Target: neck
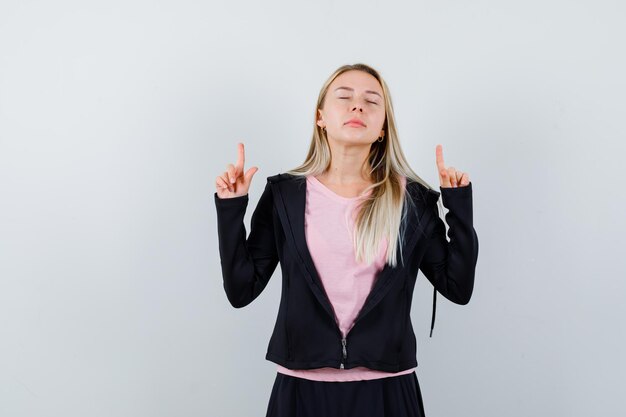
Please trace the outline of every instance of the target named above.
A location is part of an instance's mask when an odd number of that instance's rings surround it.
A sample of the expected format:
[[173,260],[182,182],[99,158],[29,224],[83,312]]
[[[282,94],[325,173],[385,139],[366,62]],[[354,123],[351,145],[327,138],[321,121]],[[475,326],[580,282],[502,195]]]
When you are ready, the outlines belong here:
[[369,165],[367,161],[371,145],[346,146],[329,140],[331,151],[331,162],[328,170],[321,175],[328,182],[335,184],[350,184],[355,183],[370,182],[370,176],[368,172]]

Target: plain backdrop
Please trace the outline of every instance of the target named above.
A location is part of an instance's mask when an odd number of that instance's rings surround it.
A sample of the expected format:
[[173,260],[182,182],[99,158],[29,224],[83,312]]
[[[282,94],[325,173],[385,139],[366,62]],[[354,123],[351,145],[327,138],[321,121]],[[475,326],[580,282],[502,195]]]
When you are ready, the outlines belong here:
[[433,286],[419,273],[411,315],[418,341],[417,372],[428,417],[623,416],[626,274],[623,165],[626,148],[625,5],[619,0],[345,1],[2,1],[0,5],[0,415],[8,417],[55,416],[210,416],[229,417],[264,416],[277,368],[264,358],[280,299],[280,267],[260,297],[244,309],[231,308],[223,290],[216,231],[215,180],[237,156],[237,141],[246,143],[246,167],[257,166],[245,220],[246,228],[267,178],[302,163],[311,139],[317,94],[325,79],[341,64],[363,62],[379,70],[391,89],[401,144],[415,172],[436,188],[435,145],[442,143],[446,164],[468,173],[473,183],[474,226],[481,242],[473,297],[467,306],[458,306],[439,296],[434,334],[428,338]]

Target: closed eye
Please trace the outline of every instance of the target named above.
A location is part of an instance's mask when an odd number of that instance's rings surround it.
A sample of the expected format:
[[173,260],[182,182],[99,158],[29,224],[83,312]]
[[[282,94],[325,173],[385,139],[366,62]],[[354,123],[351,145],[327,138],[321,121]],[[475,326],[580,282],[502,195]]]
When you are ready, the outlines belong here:
[[[378,105],[378,103],[373,101],[367,100],[368,103],[372,103],[373,104]],[[339,99],[349,99],[349,97],[339,97]]]

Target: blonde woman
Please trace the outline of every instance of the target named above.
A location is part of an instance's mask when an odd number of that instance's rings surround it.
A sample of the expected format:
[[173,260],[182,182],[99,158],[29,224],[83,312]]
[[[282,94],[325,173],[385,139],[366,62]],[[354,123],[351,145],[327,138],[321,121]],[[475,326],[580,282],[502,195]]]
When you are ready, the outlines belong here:
[[[456,304],[467,304],[472,296],[479,241],[473,225],[472,188],[468,173],[444,165],[442,146],[437,145],[435,155],[441,190],[437,192],[412,171],[402,151],[396,130],[390,93],[379,72],[364,64],[342,65],[325,82],[318,97],[311,143],[304,163],[289,171],[269,177],[252,217],[249,236],[243,223],[250,184],[258,168],[244,169],[244,145],[240,142],[238,160],[216,179],[215,203],[217,208],[218,236],[224,289],[231,305],[237,309],[248,305],[263,291],[280,261],[282,274],[282,293],[275,325],[267,348],[266,359],[277,364],[277,373],[266,410],[266,417],[425,416],[417,375],[416,340],[410,317],[412,295],[419,270],[433,284],[432,338],[437,292]],[[440,194],[447,212],[448,238],[438,203]]]

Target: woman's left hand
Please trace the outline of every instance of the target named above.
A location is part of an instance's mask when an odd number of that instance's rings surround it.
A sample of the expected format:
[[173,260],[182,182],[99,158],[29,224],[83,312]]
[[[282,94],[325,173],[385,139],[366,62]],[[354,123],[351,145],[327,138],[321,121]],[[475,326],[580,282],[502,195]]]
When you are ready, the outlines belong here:
[[436,162],[439,174],[440,184],[441,188],[458,187],[466,186],[470,184],[469,174],[458,171],[453,167],[446,168],[444,164],[442,145],[436,145]]

